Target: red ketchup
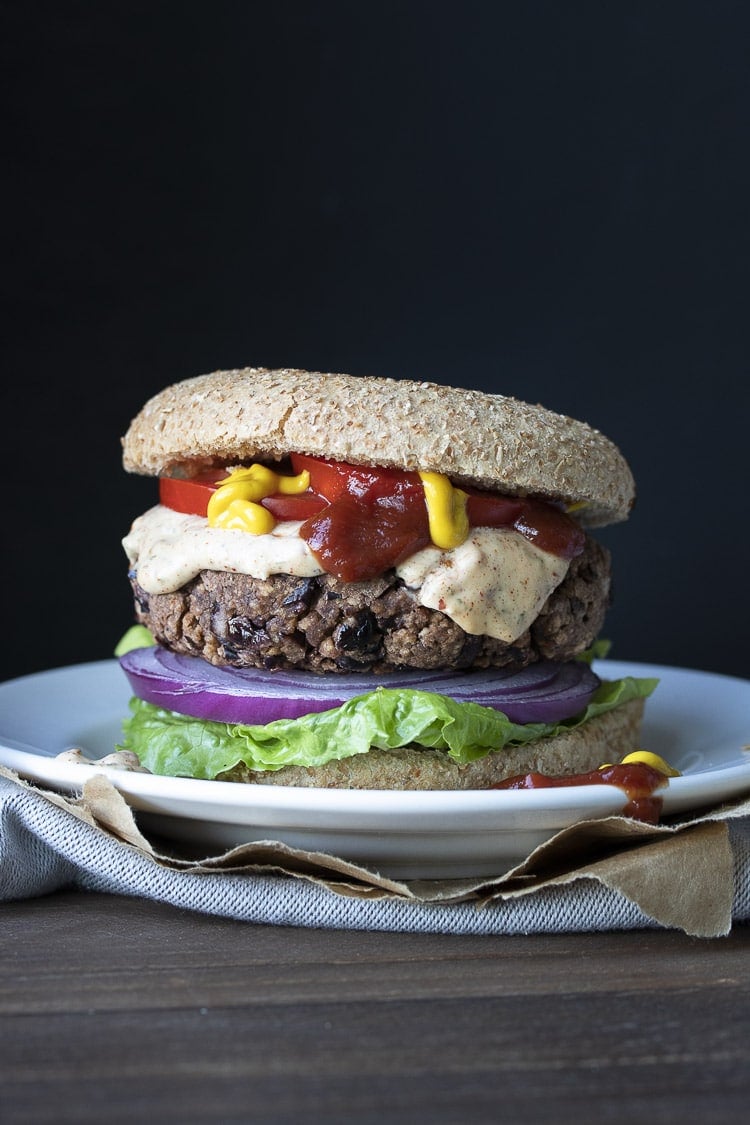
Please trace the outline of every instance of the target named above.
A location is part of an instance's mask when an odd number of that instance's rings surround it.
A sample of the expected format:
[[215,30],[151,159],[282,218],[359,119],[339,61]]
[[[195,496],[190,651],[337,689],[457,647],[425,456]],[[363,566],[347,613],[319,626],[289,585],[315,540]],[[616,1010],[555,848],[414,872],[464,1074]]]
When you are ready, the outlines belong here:
[[[357,467],[293,453],[291,462],[296,472],[308,469],[311,477],[311,489],[328,501],[328,505],[305,521],[300,531],[324,570],[345,581],[371,580],[431,543],[428,515],[422,482],[418,473],[389,469]],[[540,500],[512,498],[466,487],[469,524],[473,527],[513,528],[539,548],[563,558],[571,559],[582,552],[586,533],[560,508]]]
[[350,489],[337,496],[321,511],[306,521],[300,529],[300,537],[305,539],[324,570],[347,582],[364,581],[374,578],[403,561],[431,542],[427,511],[421,482],[417,474],[388,472],[371,474],[374,479],[367,488],[354,488],[366,474],[361,470],[350,482]]
[[565,776],[550,776],[533,772],[508,778],[490,787],[494,789],[513,790],[550,788],[605,784],[616,786],[623,790],[628,799],[622,810],[622,815],[650,824],[657,824],[661,814],[663,802],[661,797],[654,796],[654,791],[667,785],[667,779],[663,773],[642,762],[617,764],[583,773]]

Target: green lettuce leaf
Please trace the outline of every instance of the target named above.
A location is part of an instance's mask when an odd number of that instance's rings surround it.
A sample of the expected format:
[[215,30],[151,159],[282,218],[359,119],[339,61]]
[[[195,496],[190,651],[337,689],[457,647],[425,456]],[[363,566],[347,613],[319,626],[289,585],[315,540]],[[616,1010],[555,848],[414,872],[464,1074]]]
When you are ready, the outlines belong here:
[[150,647],[155,646],[157,642],[148,628],[139,624],[131,626],[121,638],[114,650],[114,656],[120,657],[137,648]]
[[155,774],[211,779],[243,762],[251,770],[275,771],[289,765],[313,767],[366,752],[371,748],[397,748],[412,743],[445,751],[461,765],[507,747],[562,733],[630,700],[650,696],[659,681],[628,677],[602,683],[581,715],[555,724],[544,723],[516,724],[495,709],[472,703],[457,703],[448,697],[413,689],[379,689],[351,699],[338,708],[292,720],[277,720],[265,726],[234,724],[198,720],[168,711],[134,698],[130,704],[131,715],[123,723],[124,740],[118,748],[136,752],[143,766]]
[[601,660],[606,659],[609,654],[611,647],[611,642],[606,639],[597,639],[590,647],[576,657],[577,660],[582,661],[590,665],[596,660]]

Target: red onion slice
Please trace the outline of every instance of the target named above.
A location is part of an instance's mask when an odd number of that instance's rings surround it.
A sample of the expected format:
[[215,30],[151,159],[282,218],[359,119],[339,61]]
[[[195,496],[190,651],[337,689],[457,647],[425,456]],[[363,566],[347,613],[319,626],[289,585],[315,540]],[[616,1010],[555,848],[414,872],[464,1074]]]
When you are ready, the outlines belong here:
[[197,657],[178,655],[158,646],[132,650],[119,659],[135,696],[160,707],[197,718],[262,726],[276,719],[292,718],[337,707],[353,697],[382,687],[415,689],[446,695],[459,702],[473,702],[502,711],[513,723],[557,722],[582,712],[601,681],[585,662],[542,662],[515,673],[494,669],[454,673],[410,671],[381,675],[361,673],[326,675],[305,672],[218,668]]

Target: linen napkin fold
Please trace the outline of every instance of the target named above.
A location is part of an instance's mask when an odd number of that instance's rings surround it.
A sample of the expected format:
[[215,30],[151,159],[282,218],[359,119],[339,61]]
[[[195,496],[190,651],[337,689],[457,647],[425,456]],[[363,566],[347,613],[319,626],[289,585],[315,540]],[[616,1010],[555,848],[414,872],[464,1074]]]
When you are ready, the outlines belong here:
[[680,929],[699,938],[729,934],[733,923],[750,921],[750,797],[656,827],[618,817],[582,822],[561,831],[516,866],[491,878],[399,882],[330,855],[300,851],[271,840],[252,843],[215,856],[187,859],[174,845],[143,835],[132,810],[105,775],[87,781],[77,799],[26,783],[11,771],[0,766],[0,900],[17,900],[71,888],[155,899],[186,909],[259,923],[342,929],[491,934],[582,932],[660,927]]

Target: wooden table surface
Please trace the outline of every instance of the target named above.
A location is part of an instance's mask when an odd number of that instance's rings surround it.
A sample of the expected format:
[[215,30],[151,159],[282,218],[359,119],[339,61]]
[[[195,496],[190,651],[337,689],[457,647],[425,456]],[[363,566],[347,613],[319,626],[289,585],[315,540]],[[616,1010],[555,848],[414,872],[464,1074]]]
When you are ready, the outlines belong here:
[[556,1122],[746,1122],[750,1105],[750,927],[738,926],[728,938],[707,941],[665,931],[572,935],[493,937],[361,933],[258,926],[189,913],[144,900],[69,892],[1,906],[3,967],[0,995],[0,1122],[21,1122],[285,1122]]

